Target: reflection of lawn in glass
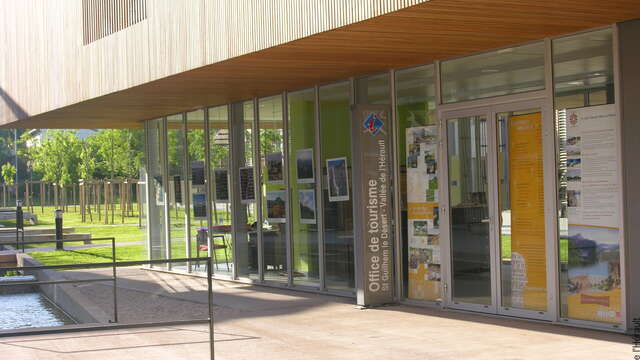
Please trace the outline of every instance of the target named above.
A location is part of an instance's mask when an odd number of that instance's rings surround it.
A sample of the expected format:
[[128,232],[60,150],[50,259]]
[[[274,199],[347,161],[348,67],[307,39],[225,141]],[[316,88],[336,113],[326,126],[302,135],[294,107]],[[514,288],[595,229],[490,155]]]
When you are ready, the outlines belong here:
[[[511,257],[511,235],[501,235],[501,256],[503,260],[509,260]],[[560,238],[560,258],[561,262],[568,262],[568,239],[564,238]]]

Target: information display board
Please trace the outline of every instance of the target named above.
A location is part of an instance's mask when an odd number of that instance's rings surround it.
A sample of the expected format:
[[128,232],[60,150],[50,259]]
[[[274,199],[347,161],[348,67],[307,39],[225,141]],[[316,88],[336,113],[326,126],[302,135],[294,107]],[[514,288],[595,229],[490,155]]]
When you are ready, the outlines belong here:
[[568,316],[573,319],[615,323],[621,323],[620,225],[621,221],[619,206],[621,199],[620,192],[621,174],[619,173],[618,130],[619,122],[614,104],[566,110],[567,137],[565,141],[567,194],[568,230]]

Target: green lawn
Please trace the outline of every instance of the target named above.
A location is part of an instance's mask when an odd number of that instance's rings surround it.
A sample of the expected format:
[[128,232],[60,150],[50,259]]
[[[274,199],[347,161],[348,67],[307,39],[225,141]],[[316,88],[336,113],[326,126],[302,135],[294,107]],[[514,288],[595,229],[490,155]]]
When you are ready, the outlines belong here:
[[[55,265],[78,264],[112,262],[112,250],[110,246],[109,247],[84,249],[80,250],[69,250],[38,252],[32,252],[28,254],[45,265]],[[147,249],[145,245],[125,245],[116,247],[116,261],[138,261],[147,259]],[[172,258],[186,258],[186,247],[183,241],[172,242]],[[224,262],[224,250],[219,248],[216,252],[216,256],[220,263]],[[192,242],[192,258],[197,255],[195,242]],[[229,258],[231,262],[231,249],[227,249]],[[206,257],[206,252],[201,252],[200,257]]]
[[[69,206],[67,211],[63,214],[63,227],[73,227],[75,233],[90,233],[93,238],[115,237],[117,242],[123,242],[144,241],[146,238],[145,230],[138,227],[139,221],[137,211],[131,216],[124,218],[124,224],[119,214],[119,205],[115,206],[114,225],[105,225],[103,216],[99,222],[95,211],[92,223],[87,216],[87,222],[83,223],[79,211],[79,207]],[[52,206],[46,206],[43,211],[42,207],[34,206],[34,212],[38,217],[38,225],[30,225],[27,221],[24,228],[55,228],[54,212],[56,208]],[[36,248],[51,247],[55,246],[55,242],[49,242],[49,243],[26,245],[25,248]],[[0,222],[5,227],[15,227],[15,220],[5,220]],[[69,242],[64,245],[82,245],[82,242]],[[30,211],[25,206],[24,211]],[[101,243],[99,240],[92,243]],[[136,205],[133,209],[137,209]]]

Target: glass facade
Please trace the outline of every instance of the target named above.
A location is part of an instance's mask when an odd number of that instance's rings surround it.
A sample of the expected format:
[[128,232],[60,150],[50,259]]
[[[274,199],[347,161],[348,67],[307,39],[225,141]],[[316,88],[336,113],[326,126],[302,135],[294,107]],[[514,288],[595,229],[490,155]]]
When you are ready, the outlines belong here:
[[316,181],[317,181],[315,159],[317,148],[315,144],[316,131],[315,126],[316,113],[315,94],[315,89],[309,89],[288,94],[288,133],[289,159],[288,163],[289,181],[289,197],[291,201],[290,225],[292,242],[292,266],[294,284],[319,287],[320,283],[318,216]]
[[233,267],[233,261],[232,210],[230,186],[230,155],[228,106],[219,106],[208,109],[209,153],[210,195],[211,207],[211,235],[212,253],[215,264],[214,269],[216,274],[232,275]]
[[284,140],[283,100],[281,95],[259,99],[259,126],[260,186],[259,195],[261,199],[261,217],[260,222],[261,228],[260,237],[262,244],[263,276],[265,280],[288,282],[287,249],[287,233],[288,197],[286,189],[286,175],[287,167],[285,163]]
[[[352,105],[395,105],[391,119],[395,136],[392,158],[395,173],[392,203],[398,208],[394,226],[395,260],[399,265],[396,297],[467,309],[543,319],[617,325],[621,323],[620,215],[615,212],[620,188],[613,175],[617,174],[615,146],[613,31],[608,28],[464,57],[252,100],[146,121],[146,208],[149,233],[149,256],[153,259],[196,256],[204,252],[214,259],[216,274],[231,278],[354,295],[359,275],[357,268],[359,239],[355,238],[354,195],[364,191],[354,182],[354,153],[359,143],[353,140]],[[553,67],[553,89],[544,88],[552,75],[544,72]],[[345,168],[339,185],[336,181],[336,166]],[[587,128],[580,119],[600,119]],[[556,320],[552,318],[555,305],[561,310]],[[556,288],[549,283],[556,276],[560,287]],[[553,118],[546,106],[553,100]],[[558,192],[557,211],[551,205]],[[174,271],[189,264],[173,264]]]
[[246,101],[232,104],[232,130],[236,130],[234,136],[238,143],[238,155],[234,158],[237,163],[233,168],[237,172],[236,181],[233,187],[238,198],[233,204],[239,204],[238,211],[235,211],[234,250],[236,267],[236,275],[241,278],[259,279],[258,242],[258,208],[256,202],[256,173],[254,156],[255,142],[254,101]]
[[[349,135],[351,131],[351,113],[350,109],[351,99],[351,87],[349,82],[335,84],[319,87],[319,97],[321,149],[322,181],[322,199],[324,206],[324,230],[325,284],[328,289],[352,291],[355,287],[354,260],[354,243],[353,198],[349,195],[341,199],[330,199],[329,194],[328,170],[331,160],[338,162],[344,159],[347,167],[347,176],[348,194],[353,194],[352,182],[353,176],[352,172],[351,139]],[[336,134],[345,134],[337,138]]]

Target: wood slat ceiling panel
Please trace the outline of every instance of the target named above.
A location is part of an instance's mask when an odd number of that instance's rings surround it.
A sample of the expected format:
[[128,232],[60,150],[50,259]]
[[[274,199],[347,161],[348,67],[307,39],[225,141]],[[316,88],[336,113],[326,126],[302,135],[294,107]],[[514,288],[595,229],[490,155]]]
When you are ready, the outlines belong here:
[[[623,0],[599,1],[548,0],[530,1],[500,0],[433,0],[428,2],[375,18],[171,76],[128,89],[26,119],[20,122],[21,127],[78,127],[80,123],[88,127],[141,127],[140,121],[164,115],[256,97],[271,95],[287,90],[295,90],[322,83],[443,59],[606,25],[640,17],[640,1]],[[215,56],[208,49],[207,58]],[[214,48],[219,49],[225,44],[216,44]]]

